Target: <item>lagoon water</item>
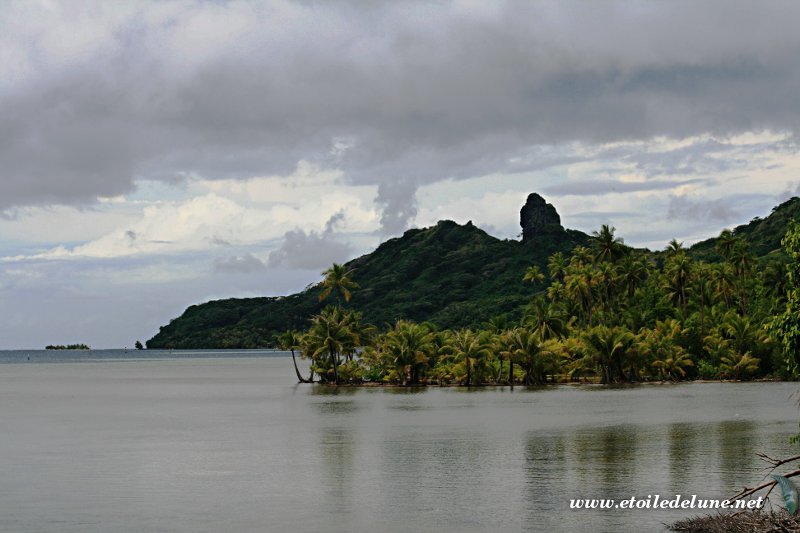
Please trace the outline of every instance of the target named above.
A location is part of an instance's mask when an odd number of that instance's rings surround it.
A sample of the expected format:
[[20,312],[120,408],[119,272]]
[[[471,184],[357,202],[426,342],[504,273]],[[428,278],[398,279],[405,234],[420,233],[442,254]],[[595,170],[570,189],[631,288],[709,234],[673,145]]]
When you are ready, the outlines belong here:
[[787,438],[797,432],[799,415],[795,396],[800,384],[780,383],[644,385],[631,387],[559,386],[534,389],[390,388],[333,388],[296,384],[290,358],[270,352],[0,352],[0,398],[0,532],[163,532],[526,531],[665,531],[664,524],[698,513],[678,510],[569,510],[569,498],[618,498],[687,495],[709,498],[726,498],[743,485],[759,481],[765,473],[755,455],[759,450],[778,457],[795,451]]

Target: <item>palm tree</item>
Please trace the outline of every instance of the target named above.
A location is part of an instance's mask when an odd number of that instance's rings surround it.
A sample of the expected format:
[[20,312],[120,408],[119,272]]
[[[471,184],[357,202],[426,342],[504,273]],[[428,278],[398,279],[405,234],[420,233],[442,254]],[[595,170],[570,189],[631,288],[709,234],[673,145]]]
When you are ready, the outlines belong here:
[[682,252],[685,250],[683,241],[679,242],[677,239],[673,238],[668,244],[665,250],[666,256],[670,257]]
[[732,265],[725,263],[712,266],[711,276],[712,286],[717,297],[721,297],[724,302],[726,307],[730,309],[735,290],[736,283]]
[[465,385],[470,386],[473,382],[472,378],[475,377],[475,383],[479,382],[481,372],[490,353],[489,349],[490,345],[487,338],[480,334],[467,329],[465,330],[456,331],[454,337],[455,359],[463,361],[466,373]]
[[550,277],[553,280],[563,283],[566,269],[568,264],[562,252],[556,252],[549,257],[548,262],[548,269]]
[[602,383],[607,384],[624,379],[622,367],[624,360],[634,340],[634,336],[628,331],[617,327],[611,328],[604,326],[598,326],[587,331],[583,337],[588,348],[592,353],[601,371]]
[[304,352],[310,354],[315,363],[314,367],[320,376],[327,381],[332,377],[335,384],[339,383],[338,367],[342,353],[344,353],[356,343],[352,332],[349,328],[352,319],[338,307],[327,306],[322,312],[312,318],[312,324],[307,334],[303,336]]
[[653,362],[653,366],[659,370],[661,375],[662,380],[678,380],[686,376],[686,372],[685,367],[694,366],[693,362],[681,347],[673,346],[673,350],[665,354],[662,359],[658,359]]
[[540,282],[544,280],[545,276],[537,265],[533,265],[528,267],[523,277],[523,281],[528,281],[535,285]]
[[301,343],[301,335],[297,331],[288,330],[277,337],[277,342],[279,349],[291,352],[294,367],[299,383],[313,383],[313,370],[310,378],[306,379],[301,375],[296,362],[295,354],[295,350],[299,348]]
[[692,271],[692,263],[685,252],[679,252],[669,258],[665,266],[665,273],[667,280],[667,286],[672,301],[679,306],[685,315],[687,303],[687,291]]
[[623,239],[615,237],[616,228],[603,223],[600,230],[593,232],[592,243],[595,252],[594,259],[597,262],[607,261],[614,263],[626,253],[626,249]]
[[394,329],[386,335],[386,348],[393,362],[403,386],[419,383],[423,367],[429,363],[434,346],[432,342],[433,335],[425,326],[405,321],[398,321]]
[[641,255],[634,256],[629,254],[623,258],[621,262],[617,266],[619,274],[619,282],[626,292],[629,299],[632,299],[637,288],[642,285],[649,275],[649,265],[645,256]]
[[754,357],[748,352],[743,354],[735,351],[721,358],[720,367],[720,373],[726,377],[738,380],[748,377],[757,371],[760,361],[759,359]]
[[594,300],[593,295],[595,282],[593,268],[591,265],[580,264],[576,267],[571,266],[565,279],[565,291],[569,298],[580,305],[590,326],[592,323]]
[[525,324],[531,326],[539,335],[541,341],[564,338],[567,332],[567,326],[565,318],[563,314],[559,312],[558,307],[552,304],[548,305],[544,298],[538,297],[532,303],[527,306],[523,320]]
[[721,256],[726,259],[729,259],[734,248],[739,240],[730,229],[724,229],[717,238],[716,249]]
[[786,300],[787,278],[787,271],[786,267],[783,263],[771,262],[766,265],[763,271],[762,276],[764,292],[772,303],[771,310],[772,311],[782,308]]
[[536,372],[543,366],[539,364],[539,358],[542,351],[540,337],[536,331],[526,328],[515,328],[511,333],[513,351],[511,360],[519,362],[525,371],[524,381],[525,385],[532,385],[542,383],[546,380],[543,372]]
[[342,296],[346,302],[349,302],[351,295],[351,290],[359,287],[351,278],[353,270],[346,270],[344,265],[333,263],[331,267],[321,273],[325,277],[322,283],[323,289],[319,297],[319,301],[321,302],[328,298],[332,292],[336,292],[338,301],[340,305]]
[[570,265],[576,265],[581,266],[591,262],[593,258],[593,256],[590,249],[584,246],[580,245],[575,247],[572,251],[572,255],[570,259]]
[[493,338],[493,349],[497,355],[499,361],[499,365],[496,383],[501,383],[503,376],[503,359],[509,360],[509,373],[507,382],[513,387],[514,383],[513,370],[513,330],[505,330],[496,334]]

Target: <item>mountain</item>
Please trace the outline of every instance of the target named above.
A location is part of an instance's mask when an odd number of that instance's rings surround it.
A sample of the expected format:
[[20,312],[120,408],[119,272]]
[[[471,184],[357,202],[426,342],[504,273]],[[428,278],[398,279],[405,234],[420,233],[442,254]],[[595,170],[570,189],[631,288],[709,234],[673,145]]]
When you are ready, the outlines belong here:
[[[545,273],[548,256],[556,252],[569,253],[575,246],[588,244],[591,237],[579,231],[564,229],[556,209],[537,194],[531,194],[520,212],[522,241],[497,239],[471,224],[460,225],[452,221],[441,221],[433,227],[408,230],[402,236],[383,243],[374,251],[345,264],[361,288],[355,291],[350,305],[363,313],[366,321],[382,327],[402,318],[417,321],[429,320],[445,328],[473,326],[503,313],[517,318],[535,290],[521,280],[527,267],[537,264]],[[147,342],[148,348],[252,348],[272,345],[277,334],[287,329],[306,329],[310,316],[322,309],[318,299],[320,288],[314,285],[299,293],[288,296],[219,300],[191,306],[180,317],[173,320]],[[769,217],[755,219],[734,229],[734,234],[744,239],[759,258],[768,258],[780,254],[780,241],[791,218],[800,220],[800,198],[794,198],[774,208]],[[696,258],[714,262],[721,260],[715,249],[717,239],[709,239],[693,245],[688,252]]]
[[[397,319],[430,320],[443,327],[463,327],[478,324],[500,314],[519,315],[521,307],[529,301],[535,289],[521,280],[530,265],[539,265],[544,273],[548,256],[559,251],[569,253],[576,245],[589,243],[589,236],[579,231],[564,229],[554,207],[537,194],[531,194],[520,212],[523,240],[502,240],[489,235],[469,222],[462,226],[452,221],[441,221],[433,227],[407,230],[401,237],[385,241],[374,251],[347,263],[346,267],[353,270],[352,278],[362,287],[355,292],[350,305],[363,313],[366,321],[379,326],[394,323]],[[321,308],[318,298],[320,290],[316,285],[292,296],[218,300],[191,306],[179,317],[160,329],[159,333],[147,342],[147,348],[240,348],[272,345],[277,334],[287,329],[305,329],[309,318]]]
[[[758,257],[765,257],[776,254],[782,254],[781,241],[786,231],[788,222],[793,219],[800,221],[800,198],[794,197],[773,208],[771,214],[765,218],[756,217],[748,223],[735,227],[732,231],[735,236],[743,238],[750,246],[752,252]],[[715,249],[717,238],[712,238],[697,243],[690,248],[690,253],[696,258],[712,262],[716,262],[722,259]]]

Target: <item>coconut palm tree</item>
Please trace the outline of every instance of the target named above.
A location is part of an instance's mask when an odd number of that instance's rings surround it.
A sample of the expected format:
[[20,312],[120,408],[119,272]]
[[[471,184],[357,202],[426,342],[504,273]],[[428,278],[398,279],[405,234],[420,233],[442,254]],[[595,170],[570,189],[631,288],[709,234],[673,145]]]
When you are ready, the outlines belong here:
[[633,298],[636,289],[644,283],[649,274],[649,265],[645,256],[629,254],[623,258],[617,266],[619,274],[619,283],[624,289],[629,299]]
[[717,238],[716,247],[717,252],[725,259],[729,259],[735,246],[739,239],[730,229],[724,229]]
[[669,258],[665,265],[665,274],[670,298],[674,304],[680,307],[681,311],[685,316],[687,303],[687,291],[691,277],[692,271],[692,264],[691,260],[685,252],[679,252]]
[[523,318],[523,323],[528,326],[533,328],[539,335],[541,341],[545,341],[553,338],[560,339],[567,335],[567,325],[565,316],[561,313],[557,306],[553,304],[548,304],[543,298],[539,297],[533,300],[526,308]]
[[681,242],[677,241],[674,237],[667,245],[665,249],[666,256],[669,257],[673,256],[677,254],[685,251],[684,244],[681,240]]
[[760,360],[752,356],[749,352],[744,354],[734,351],[721,358],[720,367],[720,372],[722,376],[733,379],[740,380],[752,376],[758,369]]
[[568,264],[562,252],[556,252],[549,257],[548,262],[548,271],[551,279],[563,283],[566,269]]
[[322,284],[323,289],[319,296],[319,301],[321,302],[328,298],[332,293],[336,292],[338,302],[341,306],[341,297],[345,302],[349,302],[351,297],[351,290],[360,287],[351,278],[353,270],[347,270],[344,265],[333,263],[331,267],[321,273],[324,277]]
[[736,288],[736,281],[732,266],[727,263],[712,265],[711,277],[712,285],[714,292],[717,297],[722,299],[726,307],[730,309]]
[[586,346],[592,354],[601,371],[601,376],[602,383],[606,384],[619,381],[624,379],[622,368],[626,355],[634,340],[634,336],[628,331],[618,327],[610,328],[603,326],[597,326],[587,331],[583,336]]
[[339,382],[338,367],[342,353],[354,344],[353,333],[348,327],[350,318],[338,307],[328,306],[312,318],[312,324],[307,334],[303,336],[303,351],[310,354],[314,362],[314,367],[322,379],[338,384]]
[[386,349],[392,359],[399,379],[403,386],[419,383],[423,369],[429,363],[434,346],[432,342],[432,334],[426,327],[412,322],[398,321],[394,329],[387,334],[385,340]]
[[516,328],[511,332],[512,352],[512,361],[518,362],[525,372],[524,381],[524,385],[531,385],[543,383],[545,379],[543,372],[536,372],[543,366],[539,364],[539,358],[542,352],[540,336],[536,331],[528,328]]
[[313,369],[311,376],[307,379],[302,377],[297,365],[295,355],[295,350],[299,349],[301,342],[301,336],[299,332],[288,330],[277,337],[277,342],[279,349],[291,352],[293,363],[297,378],[299,383],[313,383]]
[[480,382],[482,372],[485,366],[486,361],[490,354],[490,346],[489,339],[485,336],[467,329],[454,332],[454,341],[455,359],[463,363],[466,372],[465,385],[469,386]]
[[619,259],[626,254],[627,250],[623,239],[615,237],[616,228],[603,223],[600,230],[592,233],[592,247],[594,250],[594,258],[595,262],[601,262],[606,261],[614,263]]
[[533,265],[528,267],[523,277],[523,281],[527,281],[535,285],[544,280],[545,276],[537,265]]

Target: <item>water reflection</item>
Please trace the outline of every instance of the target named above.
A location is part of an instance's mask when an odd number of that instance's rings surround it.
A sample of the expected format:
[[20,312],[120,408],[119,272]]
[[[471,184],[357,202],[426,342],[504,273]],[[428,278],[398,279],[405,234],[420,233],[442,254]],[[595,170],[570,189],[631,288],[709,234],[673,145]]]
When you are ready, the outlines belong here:
[[328,512],[333,513],[340,512],[355,504],[352,497],[354,461],[356,452],[355,438],[351,431],[341,428],[322,427],[319,431],[320,456],[322,461],[322,468],[324,496],[322,503],[326,505]]
[[708,447],[700,447],[700,436],[707,427],[686,423],[678,423],[670,425],[667,431],[668,435],[669,480],[672,492],[677,493],[686,490],[697,470],[701,468],[704,463],[702,451]]
[[743,472],[752,472],[752,478],[756,479],[758,469],[754,462],[755,455],[758,450],[754,446],[756,426],[754,421],[726,421],[717,425],[716,432],[719,438],[719,443],[716,447],[719,458],[719,469],[721,473],[722,486],[731,487],[734,493],[740,486]]

